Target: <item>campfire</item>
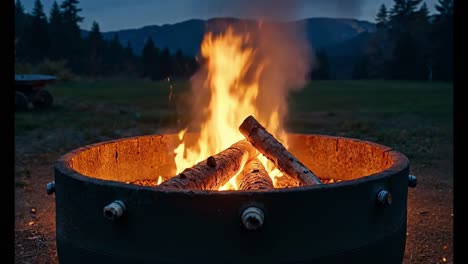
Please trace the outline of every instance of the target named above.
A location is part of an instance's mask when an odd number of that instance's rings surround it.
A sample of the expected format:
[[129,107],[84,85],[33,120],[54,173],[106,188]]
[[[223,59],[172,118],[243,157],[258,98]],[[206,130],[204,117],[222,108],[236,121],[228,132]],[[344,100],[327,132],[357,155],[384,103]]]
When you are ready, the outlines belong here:
[[[416,179],[409,174],[409,161],[405,156],[389,147],[361,140],[323,135],[286,133],[283,126],[287,108],[286,96],[290,84],[300,85],[294,75],[302,70],[286,58],[280,66],[262,51],[274,58],[281,55],[281,51],[270,47],[265,39],[247,34],[237,34],[235,29],[230,28],[222,34],[207,34],[202,44],[203,68],[191,79],[194,92],[193,126],[199,129],[191,132],[189,127],[175,134],[150,135],[100,142],[73,150],[60,158],[55,166],[55,180],[47,185],[48,194],[56,193],[56,227],[58,255],[61,263],[106,262],[119,263],[402,263],[406,238],[407,187],[415,187]],[[294,61],[300,61],[301,53],[288,49]],[[292,67],[295,71],[280,75]]]
[[244,121],[239,129],[246,139],[237,142],[216,155],[212,156],[190,168],[186,169],[176,176],[160,184],[160,187],[167,188],[195,189],[204,190],[217,190],[222,188],[229,182],[234,182],[235,189],[246,190],[266,190],[274,188],[273,181],[260,160],[258,151],[274,163],[279,170],[291,176],[304,185],[321,184],[321,180],[319,179],[295,157],[279,142],[253,117],[249,116]]
[[[200,113],[193,118],[200,132],[197,141],[189,147],[183,139],[187,129],[178,132],[182,142],[174,149],[177,176],[161,175],[156,179],[131,183],[135,184],[158,185],[167,188],[178,188],[208,190],[249,190],[291,187],[323,183],[287,150],[288,144],[283,125],[287,112],[287,91],[304,81],[304,77],[291,76],[283,69],[278,69],[277,63],[271,60],[285,52],[279,52],[283,47],[264,41],[269,38],[278,38],[278,30],[271,25],[259,22],[253,30],[250,26],[248,32],[231,25],[217,34],[208,32],[201,45],[202,69],[192,80],[195,100],[192,113]],[[281,62],[290,63],[300,75],[305,75],[306,71],[299,63],[305,59],[292,52],[293,56],[288,59],[283,58]],[[271,75],[280,70],[286,72],[285,77]],[[289,43],[287,46],[298,47],[297,43]],[[302,47],[304,53],[309,52]],[[278,83],[272,83],[272,79]]]

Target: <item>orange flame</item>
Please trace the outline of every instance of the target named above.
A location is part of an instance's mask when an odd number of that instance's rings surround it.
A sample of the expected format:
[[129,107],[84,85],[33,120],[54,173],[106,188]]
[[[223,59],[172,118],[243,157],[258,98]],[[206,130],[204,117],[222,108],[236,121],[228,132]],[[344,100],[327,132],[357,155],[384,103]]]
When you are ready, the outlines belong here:
[[159,176],[157,181],[157,185],[161,184],[163,180],[162,176]]
[[[201,124],[199,138],[195,147],[187,149],[184,140],[174,151],[176,155],[175,160],[177,168],[177,174],[212,155],[218,153],[245,137],[239,132],[239,126],[247,116],[253,115],[276,137],[286,146],[284,130],[280,127],[280,116],[278,111],[269,112],[267,116],[261,115],[257,105],[261,76],[267,61],[257,57],[257,51],[252,44],[250,34],[236,34],[232,27],[228,27],[224,34],[216,35],[210,32],[206,34],[202,42],[201,51],[202,56],[206,63],[202,66],[207,73],[203,85],[209,89],[210,99],[207,109],[199,109],[208,112],[208,118]],[[283,175],[262,155],[261,159],[275,184],[275,178]],[[218,190],[237,190],[236,175]],[[183,141],[186,128],[179,133],[179,138]]]

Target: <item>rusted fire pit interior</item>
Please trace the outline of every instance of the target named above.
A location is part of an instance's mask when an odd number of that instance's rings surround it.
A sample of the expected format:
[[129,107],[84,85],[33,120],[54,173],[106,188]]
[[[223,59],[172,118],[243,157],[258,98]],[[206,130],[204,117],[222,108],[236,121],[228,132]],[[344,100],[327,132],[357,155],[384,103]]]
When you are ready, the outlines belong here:
[[[406,238],[407,197],[409,173],[409,161],[404,155],[388,147],[369,142],[340,137],[307,134],[288,134],[289,150],[306,166],[322,179],[342,180],[336,183],[258,191],[224,191],[172,190],[156,187],[127,184],[138,180],[157,179],[159,175],[168,178],[175,175],[174,149],[180,142],[176,133],[128,138],[94,144],[71,151],[58,160],[55,167],[56,225],[58,255],[61,263],[300,263],[402,263]],[[254,231],[245,226],[247,213],[256,214]]]

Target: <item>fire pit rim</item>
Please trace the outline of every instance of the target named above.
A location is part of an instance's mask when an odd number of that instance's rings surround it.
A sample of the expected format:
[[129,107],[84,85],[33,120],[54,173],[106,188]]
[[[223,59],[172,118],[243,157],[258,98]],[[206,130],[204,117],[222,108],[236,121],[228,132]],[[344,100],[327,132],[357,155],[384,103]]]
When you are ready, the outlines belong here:
[[300,186],[284,188],[277,188],[270,190],[257,190],[253,191],[245,190],[228,190],[224,191],[212,190],[180,189],[156,188],[153,186],[141,186],[124,183],[120,181],[106,180],[95,178],[81,174],[70,166],[71,160],[81,152],[99,146],[125,140],[130,140],[144,137],[167,136],[177,136],[176,132],[171,134],[154,134],[126,137],[93,143],[74,149],[61,156],[54,165],[54,169],[77,180],[85,181],[99,185],[108,185],[116,187],[127,188],[131,190],[150,190],[155,192],[187,194],[191,195],[195,194],[200,195],[212,195],[215,193],[221,195],[249,195],[259,193],[278,193],[297,192],[314,190],[331,189],[338,188],[342,186],[356,186],[366,182],[371,178],[376,180],[388,177],[409,167],[409,160],[404,154],[392,148],[373,142],[355,138],[317,134],[295,133],[288,133],[288,136],[316,136],[355,141],[366,144],[385,149],[384,152],[388,153],[393,163],[389,168],[372,174],[363,176],[355,179],[327,184]]

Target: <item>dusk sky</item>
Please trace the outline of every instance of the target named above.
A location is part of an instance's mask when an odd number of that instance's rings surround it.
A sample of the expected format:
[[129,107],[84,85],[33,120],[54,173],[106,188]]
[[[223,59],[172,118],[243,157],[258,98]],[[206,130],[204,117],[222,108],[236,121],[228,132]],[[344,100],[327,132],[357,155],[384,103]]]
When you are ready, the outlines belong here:
[[[85,19],[79,26],[84,29],[90,29],[92,21],[97,21],[102,32],[122,29],[139,28],[148,25],[155,25],[172,24],[194,18],[205,19],[216,17],[227,16],[242,18],[257,18],[261,16],[273,17],[282,20],[293,20],[314,17],[327,17],[354,18],[374,22],[375,16],[380,5],[385,4],[389,9],[393,4],[393,0],[269,0],[236,0],[230,1],[220,0],[114,0],[81,0],[79,6],[82,10],[80,14]],[[30,13],[33,6],[34,0],[21,0],[27,12]],[[43,0],[45,14],[49,15],[51,6],[54,0]],[[425,0],[431,12],[435,12],[434,6],[438,0]],[[56,0],[60,4],[62,0]]]

